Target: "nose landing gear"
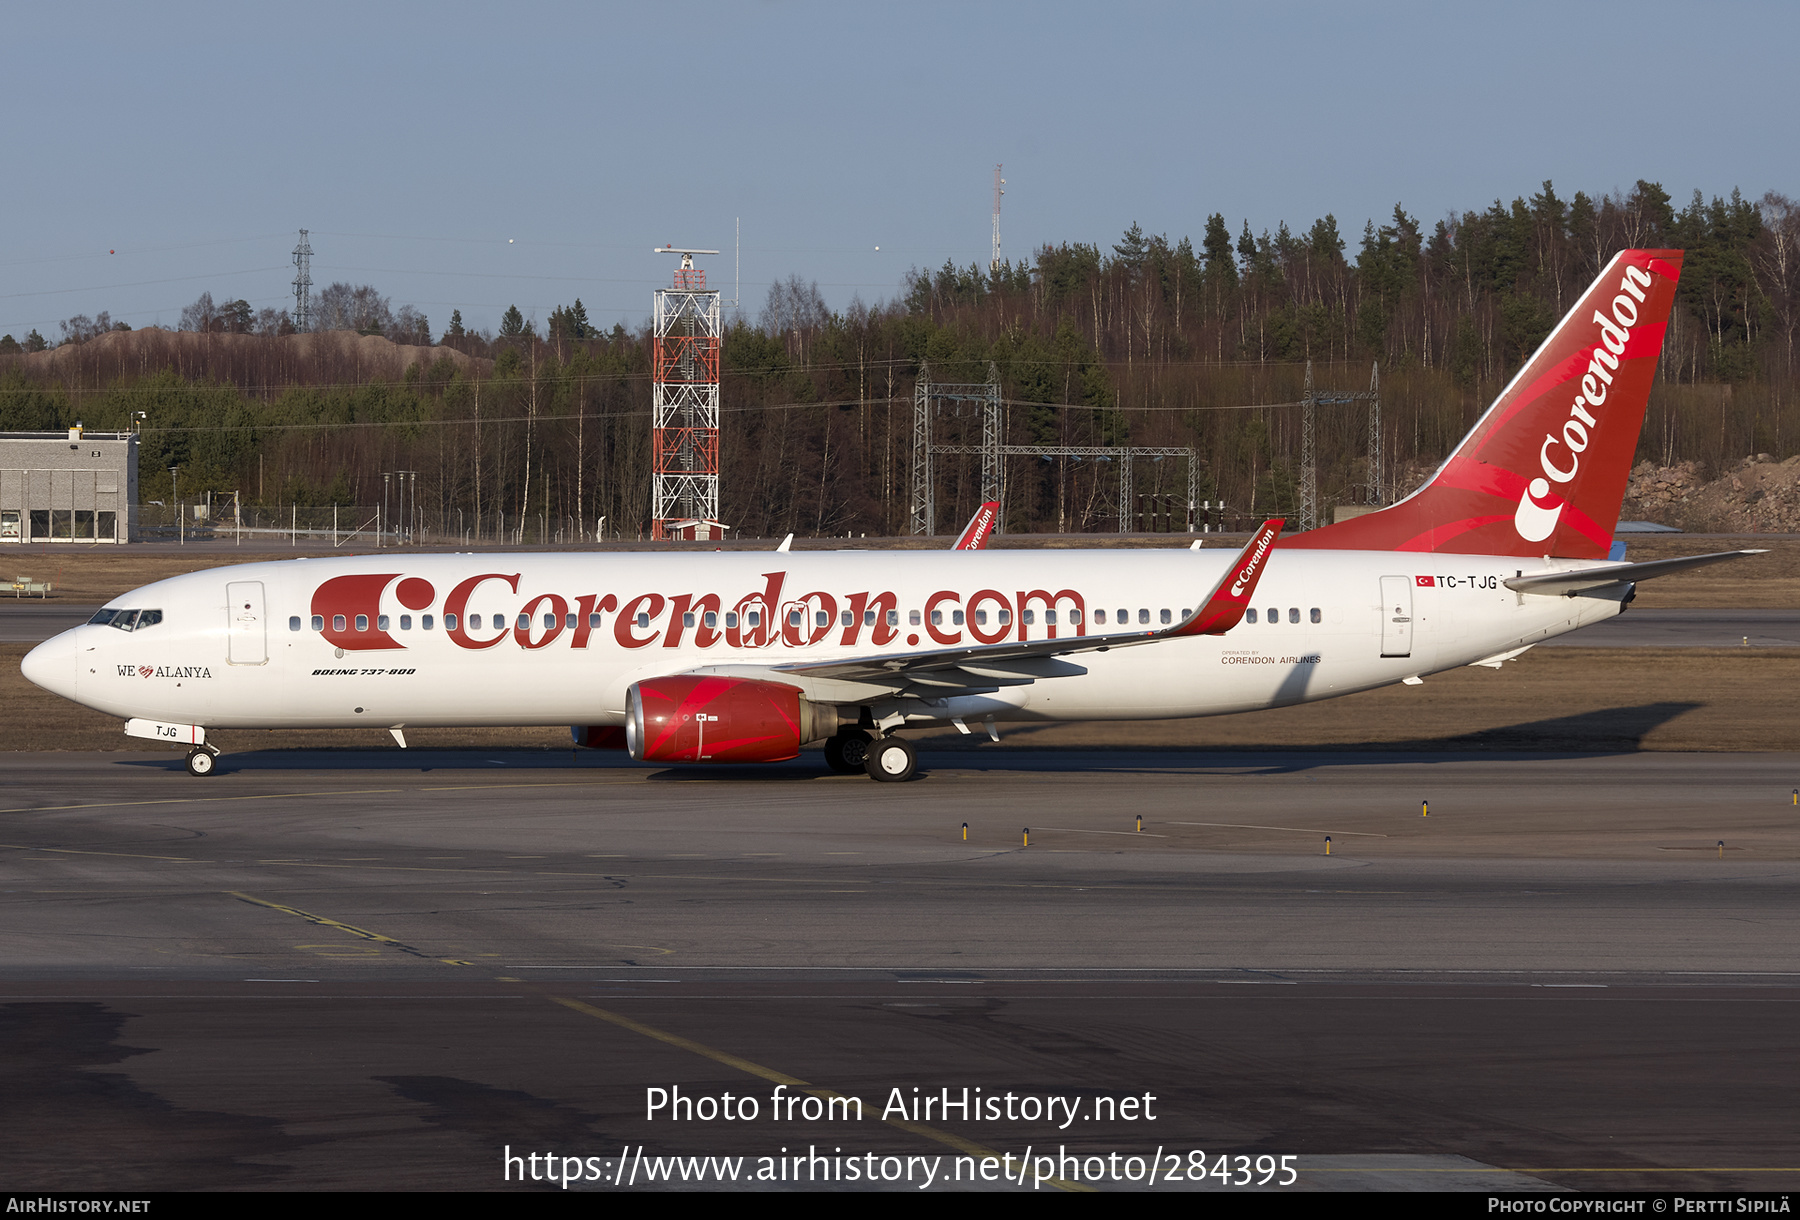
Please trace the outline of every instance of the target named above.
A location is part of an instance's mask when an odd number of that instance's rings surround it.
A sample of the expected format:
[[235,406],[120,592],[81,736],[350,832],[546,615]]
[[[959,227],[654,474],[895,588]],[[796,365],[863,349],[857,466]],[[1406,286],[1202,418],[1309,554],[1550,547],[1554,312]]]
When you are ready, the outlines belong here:
[[202,745],[189,752],[186,758],[186,767],[191,776],[202,777],[212,775],[216,767],[219,751],[209,746]]

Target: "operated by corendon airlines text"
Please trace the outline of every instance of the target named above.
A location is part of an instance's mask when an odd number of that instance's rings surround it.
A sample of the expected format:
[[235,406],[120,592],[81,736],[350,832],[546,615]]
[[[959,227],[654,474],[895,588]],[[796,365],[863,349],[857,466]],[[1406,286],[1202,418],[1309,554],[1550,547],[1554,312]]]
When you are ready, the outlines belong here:
[[557,1183],[565,1190],[571,1185],[595,1183],[613,1186],[654,1186],[671,1183],[729,1185],[868,1183],[924,1189],[947,1185],[1002,1182],[1025,1187],[1129,1183],[1147,1185],[1209,1183],[1234,1186],[1289,1186],[1298,1180],[1297,1155],[1208,1154],[1202,1150],[1157,1149],[1140,1153],[1070,1151],[1060,1144],[1054,1152],[1028,1146],[1023,1153],[997,1151],[986,1155],[883,1155],[872,1152],[848,1153],[836,1146],[828,1152],[811,1145],[802,1153],[782,1147],[777,1154],[753,1156],[653,1155],[627,1145],[617,1158],[541,1153],[515,1153],[508,1144],[503,1153],[503,1182]]

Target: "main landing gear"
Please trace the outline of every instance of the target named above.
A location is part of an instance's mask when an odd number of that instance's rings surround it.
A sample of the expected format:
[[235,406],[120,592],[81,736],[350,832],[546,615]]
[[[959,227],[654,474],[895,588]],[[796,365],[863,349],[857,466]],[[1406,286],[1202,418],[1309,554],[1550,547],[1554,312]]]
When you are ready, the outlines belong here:
[[902,782],[913,778],[917,769],[917,754],[912,744],[894,735],[876,739],[873,734],[863,729],[849,729],[827,739],[824,746],[825,761],[833,771],[843,774],[865,773],[875,780],[885,782]]
[[186,768],[191,775],[198,777],[208,776],[214,773],[220,751],[208,746],[199,746],[189,752],[186,758]]
[[852,774],[866,770],[869,749],[873,741],[873,735],[863,729],[849,729],[827,739],[824,745],[824,753],[827,764],[834,772]]
[[870,744],[867,751],[866,771],[874,780],[888,782],[904,782],[914,777],[917,767],[916,751],[910,742],[898,737],[888,736]]

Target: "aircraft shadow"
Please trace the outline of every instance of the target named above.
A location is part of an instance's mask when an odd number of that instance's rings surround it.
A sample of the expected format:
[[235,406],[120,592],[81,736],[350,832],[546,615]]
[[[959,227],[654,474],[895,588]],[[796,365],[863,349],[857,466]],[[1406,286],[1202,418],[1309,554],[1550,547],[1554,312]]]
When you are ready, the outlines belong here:
[[[1339,743],[1272,741],[1251,744],[1075,745],[1048,739],[1034,746],[1033,737],[1067,727],[1058,725],[1009,725],[1006,745],[994,746],[984,738],[929,738],[919,741],[922,777],[932,768],[990,771],[1112,772],[1163,771],[1173,767],[1257,766],[1277,773],[1327,765],[1387,765],[1398,761],[1449,762],[1512,752],[1550,758],[1639,753],[1646,735],[1701,705],[1695,702],[1663,701],[1580,713],[1442,736],[1421,736],[1404,740]],[[787,763],[690,767],[646,766],[631,762],[623,752],[543,748],[471,749],[311,749],[302,747],[225,753],[217,772],[359,771],[396,773],[441,771],[502,773],[634,770],[652,782],[809,782],[841,778],[855,783],[859,776],[837,776],[812,750]],[[120,760],[116,765],[171,772],[185,770],[181,756]]]

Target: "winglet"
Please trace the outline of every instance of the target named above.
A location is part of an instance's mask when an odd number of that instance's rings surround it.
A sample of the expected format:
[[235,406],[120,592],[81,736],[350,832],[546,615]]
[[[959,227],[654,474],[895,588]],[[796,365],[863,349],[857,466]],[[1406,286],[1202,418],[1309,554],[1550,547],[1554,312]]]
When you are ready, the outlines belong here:
[[989,538],[997,521],[999,502],[985,502],[977,510],[951,549],[958,551],[981,550],[986,549]]
[[1169,632],[1170,637],[1208,634],[1223,634],[1238,624],[1242,619],[1284,524],[1284,519],[1269,519],[1263,523],[1203,603],[1179,625]]
[[789,533],[777,547],[776,552],[789,552],[794,538],[794,533]]

